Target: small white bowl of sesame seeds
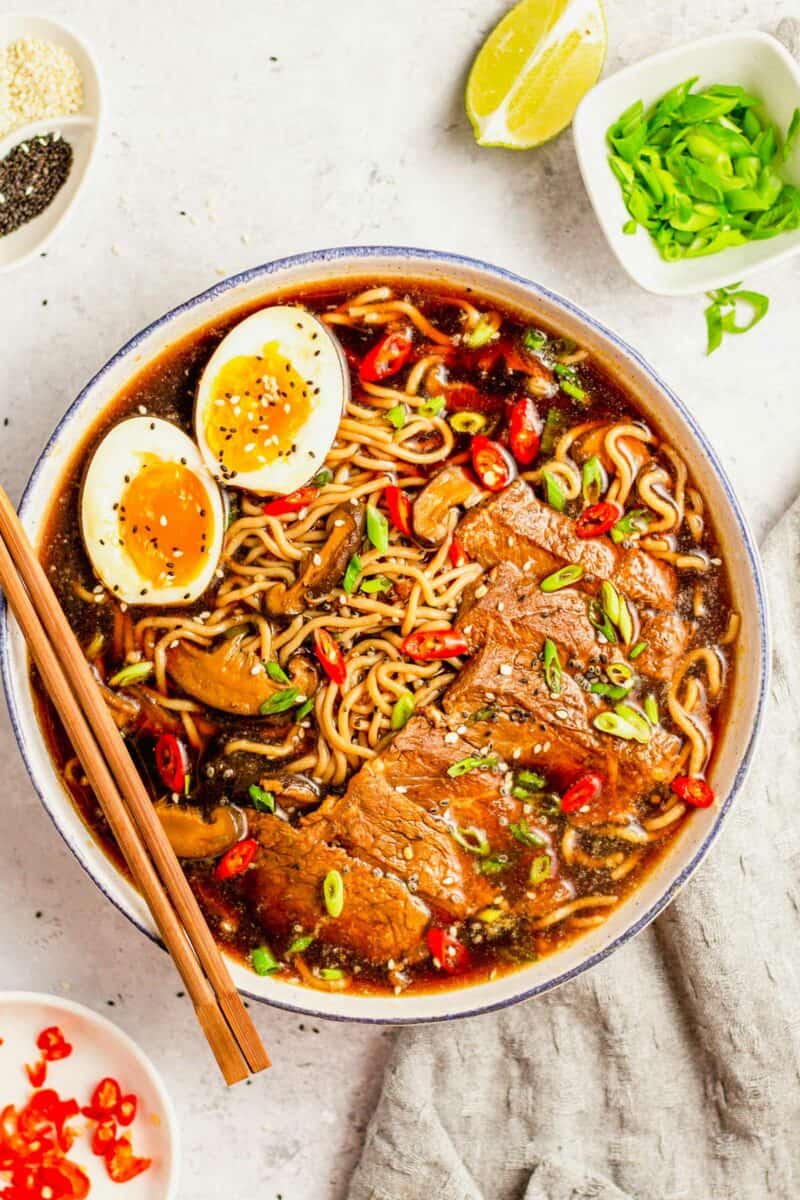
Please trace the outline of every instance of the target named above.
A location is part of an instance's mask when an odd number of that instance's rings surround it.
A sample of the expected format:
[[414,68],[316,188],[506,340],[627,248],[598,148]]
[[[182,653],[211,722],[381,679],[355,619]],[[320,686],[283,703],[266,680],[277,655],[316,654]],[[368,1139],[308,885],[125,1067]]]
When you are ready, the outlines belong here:
[[101,115],[101,84],[95,61],[85,42],[67,27],[48,18],[18,14],[0,14],[0,239],[0,273],[23,263],[44,249],[70,212],[85,182],[97,142]]

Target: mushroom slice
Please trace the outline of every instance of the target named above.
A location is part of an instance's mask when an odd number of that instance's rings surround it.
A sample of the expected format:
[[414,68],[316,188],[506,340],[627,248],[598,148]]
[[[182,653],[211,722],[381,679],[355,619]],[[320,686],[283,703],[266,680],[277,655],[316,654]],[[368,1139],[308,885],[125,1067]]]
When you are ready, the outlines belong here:
[[263,755],[248,750],[237,750],[227,753],[222,750],[205,760],[200,769],[200,778],[204,799],[216,802],[229,802],[246,796],[250,787],[256,785],[280,798],[283,808],[301,807],[306,808],[318,804],[322,797],[320,786],[306,774],[292,772],[279,767]]
[[195,806],[176,804],[160,801],[154,807],[176,855],[183,859],[194,859],[218,857],[247,834],[247,823],[244,811],[234,806],[228,805],[215,807],[207,820],[201,809]]
[[413,508],[413,524],[416,535],[422,540],[430,544],[442,543],[449,531],[449,515],[456,507],[472,508],[488,494],[461,465],[451,465],[445,467],[430,480],[416,498]]
[[363,505],[342,504],[332,511],[327,522],[327,540],[321,548],[308,556],[298,579],[289,587],[283,583],[277,583],[264,594],[264,605],[269,614],[279,616],[300,614],[314,601],[328,594],[340,584],[350,559],[359,549],[363,536],[365,521],[365,514]]
[[[242,647],[243,634],[223,642],[210,651],[182,641],[167,652],[167,670],[170,676],[186,693],[210,707],[234,714],[252,716],[258,715],[264,702],[287,686],[270,678],[257,654]],[[317,674],[305,655],[297,654],[289,661],[287,671],[292,685],[298,689],[298,697],[309,697],[317,687]]]

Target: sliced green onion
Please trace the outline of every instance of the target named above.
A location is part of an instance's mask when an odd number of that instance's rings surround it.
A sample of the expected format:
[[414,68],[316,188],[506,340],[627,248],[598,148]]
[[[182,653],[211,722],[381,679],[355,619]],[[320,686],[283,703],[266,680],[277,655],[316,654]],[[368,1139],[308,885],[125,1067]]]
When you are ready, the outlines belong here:
[[533,352],[539,351],[547,344],[548,338],[544,332],[534,327],[528,327],[525,331],[523,337],[523,344],[525,348]]
[[540,590],[546,593],[552,593],[574,584],[584,576],[584,567],[579,564],[569,564],[546,577],[540,584]]
[[342,913],[344,906],[344,880],[339,870],[333,869],[326,874],[323,883],[323,897],[326,910],[331,917],[338,918]]
[[643,742],[649,741],[651,736],[649,724],[641,712],[627,704],[620,703],[615,706],[615,713],[620,717],[628,722],[637,732],[637,740]]
[[563,512],[565,505],[565,494],[561,486],[556,477],[546,470],[542,470],[541,476],[545,486],[545,497],[548,504],[557,511]]
[[535,857],[531,863],[529,873],[529,883],[535,886],[551,876],[551,860],[550,856],[545,854]]
[[108,680],[109,686],[116,687],[122,687],[141,682],[145,679],[149,677],[153,670],[153,663],[144,661],[125,666]]
[[183,794],[187,797],[191,794],[192,784],[192,777],[191,772],[187,772],[184,781]]
[[302,705],[297,708],[295,715],[295,720],[298,722],[303,720],[312,710],[314,706],[314,702],[313,697],[309,697]]
[[401,730],[406,724],[415,710],[415,698],[411,692],[405,691],[398,699],[393,706],[391,716],[391,728],[396,731]]
[[784,162],[791,156],[800,131],[800,108],[795,108],[792,115],[785,137],[782,149],[781,156]]
[[448,417],[448,421],[454,431],[461,434],[475,435],[481,432],[487,425],[487,419],[482,413],[466,410],[452,413]]
[[508,854],[496,853],[484,858],[480,864],[480,870],[483,874],[490,875],[497,874],[507,869],[511,863]]
[[352,594],[355,590],[357,582],[362,570],[362,565],[361,560],[358,554],[354,554],[350,559],[344,574],[342,585],[343,591],[348,595]]
[[644,652],[648,645],[647,641],[639,641],[630,651],[628,656],[631,661],[636,659]]
[[468,756],[452,764],[447,770],[447,775],[454,778],[468,773],[474,770],[483,768],[492,769],[497,766],[498,760],[496,756],[490,755],[488,756]]
[[333,474],[331,470],[327,468],[323,468],[314,475],[311,483],[318,488],[323,488],[333,480]]
[[614,644],[618,641],[617,633],[608,616],[603,609],[601,601],[596,597],[592,597],[588,603],[587,614],[590,622],[607,643]]
[[587,504],[595,504],[604,493],[606,486],[606,479],[604,470],[598,457],[593,454],[582,466],[582,495]]
[[531,829],[525,819],[521,819],[518,823],[509,825],[509,830],[514,838],[525,846],[536,847],[541,846],[546,844],[545,839]]
[[606,665],[606,674],[612,683],[621,686],[632,681],[633,676],[633,672],[628,664],[621,662],[612,662]]
[[632,218],[623,223],[622,228],[622,232],[627,235],[631,235],[635,233],[638,227],[638,222]]
[[627,686],[601,682],[602,681],[598,681],[591,684],[589,689],[590,693],[599,695],[612,700],[622,700],[627,696],[631,689],[632,683]]
[[313,935],[303,935],[294,939],[289,946],[286,952],[287,956],[302,953],[312,945],[314,941]]
[[481,922],[491,925],[495,923],[502,918],[504,914],[502,909],[490,906],[480,910],[476,915]]
[[421,416],[428,417],[433,417],[439,414],[445,408],[445,398],[441,395],[437,395],[429,398],[419,407],[418,411]]
[[366,578],[361,584],[360,590],[364,593],[369,594],[378,594],[392,589],[393,585],[391,580],[385,576],[381,575]]
[[483,722],[494,720],[497,714],[497,707],[494,705],[487,705],[476,710],[466,719],[469,724]]
[[407,419],[407,410],[405,404],[397,404],[388,410],[385,415],[388,421],[392,424],[395,429],[400,430],[405,426]]
[[260,976],[267,976],[275,973],[281,969],[281,965],[269,947],[264,945],[251,949],[250,958],[251,964],[255,972]]
[[366,525],[368,538],[372,545],[381,553],[387,553],[389,542],[389,529],[387,517],[379,510],[369,503],[366,508]]
[[624,597],[620,596],[620,603],[619,616],[616,622],[617,627],[620,633],[622,642],[627,646],[630,642],[634,633],[633,621],[628,604]]
[[648,741],[649,737],[642,740],[632,724],[614,712],[605,711],[599,714],[593,719],[593,726],[601,732],[618,737],[624,740]]
[[499,335],[499,329],[495,321],[482,316],[473,328],[464,334],[463,340],[465,345],[473,349],[481,348]]
[[490,845],[484,834],[474,827],[463,829],[455,827],[450,829],[451,834],[456,842],[465,850],[482,858],[490,855]]
[[265,664],[266,672],[270,679],[276,682],[290,684],[290,679],[285,671],[277,661],[270,661]]
[[553,371],[558,376],[560,389],[579,402],[584,402],[587,397],[585,390],[579,386],[577,374],[573,368],[564,364],[556,362],[553,366]]
[[263,789],[259,785],[253,784],[248,787],[248,794],[256,811],[274,813],[276,806],[275,798],[273,794]]
[[319,976],[324,980],[332,981],[337,980],[345,979],[345,972],[341,968],[335,967],[324,967],[319,969]]
[[540,444],[540,451],[543,456],[548,457],[552,456],[557,442],[566,428],[567,422],[566,414],[561,409],[555,408],[550,408],[546,416],[542,430]]
[[276,692],[262,703],[259,710],[261,715],[266,716],[282,713],[293,707],[297,702],[298,697],[300,693],[298,687],[294,686]]
[[617,625],[620,618],[621,602],[621,598],[614,584],[609,581],[604,581],[601,586],[600,593],[600,601],[603,610],[613,624]]
[[652,514],[647,509],[634,509],[622,516],[610,531],[610,536],[616,545],[630,536],[644,532],[647,526],[653,518]]
[[521,769],[516,774],[515,778],[518,783],[535,790],[540,790],[546,786],[546,778],[539,772],[529,769]]
[[548,689],[553,696],[560,696],[562,688],[562,668],[557,649],[555,645],[550,639],[545,639],[543,650],[544,674]]
[[643,709],[646,716],[651,725],[655,726],[659,724],[660,718],[658,704],[654,695],[648,693],[643,702]]

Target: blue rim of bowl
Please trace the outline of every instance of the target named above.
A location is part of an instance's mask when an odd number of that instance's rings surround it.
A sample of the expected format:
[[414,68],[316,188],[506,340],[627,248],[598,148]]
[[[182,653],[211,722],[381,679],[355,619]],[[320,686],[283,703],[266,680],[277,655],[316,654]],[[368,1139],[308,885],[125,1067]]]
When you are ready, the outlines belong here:
[[[431,264],[479,269],[499,279],[527,289],[534,300],[541,297],[581,321],[631,359],[680,414],[712,466],[734,514],[747,558],[758,601],[760,675],[758,699],[750,736],[731,787],[708,834],[690,861],[647,911],[608,944],[568,970],[508,998],[471,1007],[461,1012],[422,1017],[381,1017],[334,1014],[254,993],[243,987],[238,990],[256,1002],[317,1019],[353,1023],[398,1026],[428,1024],[461,1019],[500,1010],[554,990],[597,965],[638,934],[662,912],[702,862],[717,837],[750,768],[763,721],[769,677],[769,636],[765,582],[756,544],[731,483],[713,447],[687,407],[638,352],[604,324],[561,295],[510,270],[461,254],[410,247],[376,245],[327,248],[273,260],[229,277],[161,315],[122,346],[88,382],[62,416],[33,468],[19,505],[19,514],[24,521],[30,496],[47,457],[92,390],[118,362],[133,351],[154,332],[177,317],[236,288],[287,269],[333,263],[345,259],[408,259]],[[36,777],[21,729],[9,658],[8,612],[0,595],[0,667],[13,731],[32,784],[56,829],[89,877],[118,910],[154,943],[164,948],[158,936],[138,920],[94,875],[79,846],[61,828]]]

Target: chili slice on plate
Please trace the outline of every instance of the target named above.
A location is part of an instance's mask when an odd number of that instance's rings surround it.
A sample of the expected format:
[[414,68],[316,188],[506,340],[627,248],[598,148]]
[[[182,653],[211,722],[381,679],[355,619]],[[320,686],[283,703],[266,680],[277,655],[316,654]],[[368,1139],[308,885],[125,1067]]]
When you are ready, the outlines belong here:
[[326,674],[331,681],[342,687],[346,680],[347,668],[344,656],[340,646],[332,636],[324,629],[315,629],[314,634],[314,647],[316,655]]
[[576,536],[584,539],[600,536],[608,532],[617,524],[623,513],[622,507],[610,501],[601,501],[586,508],[577,519],[575,525]]
[[136,1115],[138,1104],[138,1100],[135,1094],[131,1093],[123,1096],[118,1105],[116,1111],[116,1117],[120,1125],[127,1126],[131,1124]]
[[563,795],[561,801],[561,811],[565,813],[574,813],[599,798],[603,789],[603,779],[599,774],[591,772],[578,779]]
[[93,1154],[99,1157],[104,1157],[117,1139],[117,1123],[112,1117],[107,1117],[97,1123],[91,1138],[91,1149]]
[[166,787],[172,792],[182,794],[190,764],[189,752],[183,742],[172,733],[164,733],[158,739],[155,749],[155,762],[160,776]]
[[297,512],[309,506],[317,497],[319,490],[316,486],[306,485],[289,494],[267,502],[263,505],[262,510],[265,515],[272,516],[279,516]]
[[516,400],[511,409],[509,419],[509,442],[512,453],[519,464],[527,467],[535,460],[539,452],[540,446],[541,421],[533,400],[526,396]]
[[461,633],[451,628],[442,630],[428,631],[419,630],[407,636],[401,644],[401,652],[416,661],[423,662],[451,658],[467,653],[468,647],[466,640]]
[[151,1164],[151,1159],[134,1155],[129,1137],[125,1135],[110,1146],[105,1157],[105,1163],[107,1172],[112,1181],[116,1183],[128,1182],[149,1168]]
[[432,955],[438,962],[446,973],[455,974],[467,968],[470,962],[469,951],[462,943],[448,933],[444,928],[435,927],[428,930],[427,937],[427,944]]
[[92,1094],[89,1105],[82,1110],[84,1114],[98,1120],[115,1113],[122,1095],[119,1083],[112,1077],[103,1077],[96,1086]]
[[72,1045],[67,1042],[61,1029],[57,1026],[52,1026],[43,1030],[39,1035],[36,1042],[37,1047],[42,1053],[42,1057],[47,1061],[57,1061],[69,1057],[73,1049]]
[[392,376],[401,370],[411,356],[413,345],[412,330],[408,327],[404,327],[388,334],[377,342],[364,357],[359,369],[359,378],[362,383],[376,383]]
[[413,537],[411,522],[412,507],[410,498],[402,489],[395,485],[388,485],[385,490],[386,503],[392,523],[400,532],[410,539]]
[[[258,844],[253,838],[245,838],[229,849],[217,865],[215,872],[217,879],[224,881],[244,873],[251,864],[258,850]],[[121,1096],[118,1095],[113,1111],[117,1111],[118,1106]]]
[[453,537],[448,553],[450,561],[453,567],[459,567],[464,565],[470,561],[467,554],[459,540],[455,537]]
[[674,793],[683,801],[695,807],[702,808],[710,807],[715,799],[715,793],[709,784],[702,778],[683,776],[672,780],[671,787]]
[[515,461],[506,449],[500,443],[482,435],[476,435],[472,440],[470,449],[473,468],[481,484],[490,491],[497,492],[503,490],[516,478],[518,473]]

